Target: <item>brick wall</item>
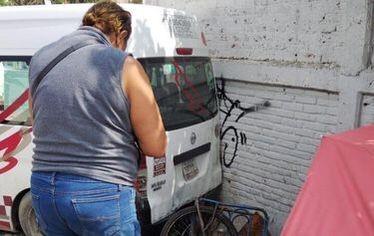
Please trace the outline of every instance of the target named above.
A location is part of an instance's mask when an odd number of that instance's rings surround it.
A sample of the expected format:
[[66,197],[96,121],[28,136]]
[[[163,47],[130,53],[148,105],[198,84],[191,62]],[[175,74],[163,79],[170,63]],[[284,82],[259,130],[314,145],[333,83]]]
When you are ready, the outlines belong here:
[[[240,199],[241,203],[264,206],[272,218],[273,232],[279,232],[281,226],[291,207],[300,187],[304,181],[306,172],[309,166],[316,148],[320,141],[320,137],[327,133],[335,132],[337,125],[337,121],[339,97],[337,93],[331,93],[279,86],[273,86],[231,81],[225,83],[226,96],[233,100],[239,100],[240,106],[247,107],[266,100],[271,102],[271,107],[260,111],[246,114],[237,123],[236,121],[241,112],[239,109],[234,109],[223,127],[223,132],[230,127],[234,127],[238,133],[237,138],[232,128],[225,134],[222,141],[223,146],[227,145],[225,160],[228,164],[231,159],[236,158],[229,168],[224,168],[225,183],[224,188],[224,198],[227,202]],[[221,101],[221,109],[227,111],[230,106],[226,106],[225,101]],[[238,142],[236,157],[234,157],[236,142]],[[225,119],[227,115],[221,114],[221,121]],[[244,141],[243,136],[247,137]]]
[[[225,81],[224,94],[245,108],[268,99],[271,103],[271,107],[256,112],[246,114],[236,121],[243,112],[236,107],[224,123],[226,114],[221,113],[223,128],[226,132],[222,141],[226,163],[230,167],[224,167],[224,177],[223,200],[246,203],[266,208],[270,214],[272,235],[279,235],[283,224],[286,219],[304,179],[322,135],[346,130],[374,122],[374,74],[371,63],[373,56],[373,2],[364,0],[304,0],[298,1],[282,0],[234,0],[230,1],[212,0],[144,0],[144,3],[181,9],[197,16],[207,39],[214,67],[215,75]],[[225,110],[230,104],[229,100],[221,99],[221,109]]]

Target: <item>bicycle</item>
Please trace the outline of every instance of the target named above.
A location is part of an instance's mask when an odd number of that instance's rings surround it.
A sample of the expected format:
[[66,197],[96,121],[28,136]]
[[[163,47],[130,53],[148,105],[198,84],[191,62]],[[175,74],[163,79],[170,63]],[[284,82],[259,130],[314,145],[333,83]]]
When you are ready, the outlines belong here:
[[[236,228],[241,227],[240,235],[257,235],[266,236],[270,235],[268,231],[268,224],[269,220],[268,215],[264,209],[245,205],[228,204],[213,200],[204,198],[197,198],[194,205],[187,207],[173,214],[167,221],[162,229],[161,236],[224,236],[235,236],[239,235]],[[256,224],[257,224],[261,223],[261,228],[255,228]]]

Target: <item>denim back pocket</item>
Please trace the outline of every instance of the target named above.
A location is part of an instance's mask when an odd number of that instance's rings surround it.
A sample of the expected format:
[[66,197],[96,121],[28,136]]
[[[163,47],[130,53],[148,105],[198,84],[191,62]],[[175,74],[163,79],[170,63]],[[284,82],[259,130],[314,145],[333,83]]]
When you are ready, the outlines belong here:
[[120,231],[120,194],[110,194],[112,195],[100,196],[86,196],[82,197],[72,198],[72,203],[75,210],[76,215],[79,220],[81,225],[84,230],[84,235],[115,235],[115,233]]
[[39,196],[35,194],[31,194],[32,200],[32,206],[34,210],[35,214],[36,220],[41,230],[41,231],[46,232],[47,228],[47,225],[44,220],[41,213],[40,202],[40,198]]

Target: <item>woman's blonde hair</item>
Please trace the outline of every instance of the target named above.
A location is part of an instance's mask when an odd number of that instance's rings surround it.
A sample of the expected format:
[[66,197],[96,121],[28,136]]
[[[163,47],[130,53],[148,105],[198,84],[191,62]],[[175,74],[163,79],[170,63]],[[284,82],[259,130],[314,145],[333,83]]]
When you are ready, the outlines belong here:
[[92,26],[97,28],[101,30],[104,34],[109,35],[113,33],[118,34],[123,31],[126,30],[128,34],[125,39],[126,41],[130,36],[132,31],[131,26],[131,13],[123,9],[116,3],[110,0],[105,0],[97,3],[92,6],[86,13],[83,18],[82,23],[83,26]]

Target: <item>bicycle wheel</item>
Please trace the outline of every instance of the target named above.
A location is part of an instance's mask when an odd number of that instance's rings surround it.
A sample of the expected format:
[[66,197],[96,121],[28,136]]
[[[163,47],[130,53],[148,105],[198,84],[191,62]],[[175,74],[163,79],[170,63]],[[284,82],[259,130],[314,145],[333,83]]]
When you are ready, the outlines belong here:
[[[197,210],[195,206],[190,206],[179,211],[172,215],[165,224],[161,233],[161,236],[198,236],[203,235],[200,224]],[[225,216],[221,213],[217,211],[213,219],[214,209],[211,207],[201,206],[200,209],[201,216],[205,226],[207,228],[205,231],[205,236],[219,236],[223,235],[232,236],[237,236],[237,232],[234,226],[230,220]],[[208,223],[210,225],[207,227]]]

